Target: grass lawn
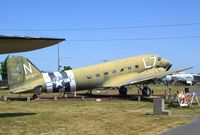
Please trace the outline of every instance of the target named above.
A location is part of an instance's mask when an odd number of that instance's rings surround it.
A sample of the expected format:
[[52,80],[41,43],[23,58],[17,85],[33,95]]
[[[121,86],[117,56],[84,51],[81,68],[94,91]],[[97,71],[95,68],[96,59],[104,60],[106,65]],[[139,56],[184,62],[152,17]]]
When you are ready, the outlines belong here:
[[[79,99],[75,100],[65,99],[64,100],[50,101],[39,101],[37,100],[29,102],[23,101],[14,101],[0,102],[0,135],[9,134],[13,135],[24,134],[28,135],[37,134],[45,135],[48,134],[56,134],[60,135],[65,134],[112,134],[123,135],[127,134],[138,135],[152,135],[157,134],[164,131],[169,128],[174,127],[180,124],[184,124],[191,121],[193,117],[183,117],[186,115],[190,115],[195,116],[200,114],[200,108],[195,106],[188,109],[170,108],[172,111],[172,116],[160,116],[146,115],[147,113],[152,114],[152,103],[149,102],[113,99],[112,101],[104,100],[100,102],[96,102],[95,100],[87,100],[82,101]],[[181,114],[181,116],[177,115]]]

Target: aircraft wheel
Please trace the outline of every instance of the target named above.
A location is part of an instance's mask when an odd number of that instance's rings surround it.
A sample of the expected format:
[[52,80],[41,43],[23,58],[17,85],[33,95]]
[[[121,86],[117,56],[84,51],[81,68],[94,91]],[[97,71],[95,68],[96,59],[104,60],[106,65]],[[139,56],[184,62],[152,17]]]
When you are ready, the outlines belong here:
[[36,93],[33,94],[33,99],[38,98],[38,94]]
[[41,86],[37,86],[34,88],[35,92],[34,90],[35,94],[39,95],[42,94],[42,90]]
[[144,87],[142,90],[142,95],[147,97],[151,95],[152,94],[152,90],[148,87]]
[[125,87],[120,87],[119,92],[120,95],[127,95],[127,88]]

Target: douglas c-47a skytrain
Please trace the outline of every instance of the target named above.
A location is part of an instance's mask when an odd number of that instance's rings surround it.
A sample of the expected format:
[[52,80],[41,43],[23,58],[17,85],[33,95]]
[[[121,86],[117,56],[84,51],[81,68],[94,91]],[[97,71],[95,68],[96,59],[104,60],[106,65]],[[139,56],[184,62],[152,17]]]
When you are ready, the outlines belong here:
[[40,93],[47,92],[63,92],[83,90],[88,90],[98,88],[118,88],[120,95],[126,95],[127,91],[126,86],[131,85],[136,85],[141,91],[144,96],[151,96],[151,89],[147,85],[148,83],[156,81],[161,79],[166,76],[186,70],[190,68],[176,70],[174,71],[168,71],[171,66],[170,62],[166,59],[162,59],[159,55],[149,54],[151,55],[144,55],[127,58],[95,65],[89,66],[84,67],[76,69],[63,71],[59,72],[53,72],[43,73],[26,58],[17,56],[16,57],[12,57],[7,60],[8,80],[9,88],[11,93],[34,93],[33,97],[37,97]]

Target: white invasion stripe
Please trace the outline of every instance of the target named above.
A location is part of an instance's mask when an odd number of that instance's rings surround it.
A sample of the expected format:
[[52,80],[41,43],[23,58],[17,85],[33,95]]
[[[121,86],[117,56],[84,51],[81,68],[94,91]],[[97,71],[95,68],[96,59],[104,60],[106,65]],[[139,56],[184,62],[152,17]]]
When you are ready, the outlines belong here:
[[[61,72],[54,72],[54,75],[59,79],[63,78],[63,76],[59,73]],[[62,89],[59,89],[59,92],[63,92],[65,89],[63,86]]]
[[59,73],[61,72],[54,72],[54,75],[57,77],[61,77],[63,76]]
[[73,70],[67,70],[64,72],[66,72],[70,80],[70,89],[71,91],[75,91],[76,89],[76,84],[73,72],[71,71]]
[[53,85],[50,77],[48,73],[42,73],[44,79],[46,84],[46,88],[48,93],[53,92]]

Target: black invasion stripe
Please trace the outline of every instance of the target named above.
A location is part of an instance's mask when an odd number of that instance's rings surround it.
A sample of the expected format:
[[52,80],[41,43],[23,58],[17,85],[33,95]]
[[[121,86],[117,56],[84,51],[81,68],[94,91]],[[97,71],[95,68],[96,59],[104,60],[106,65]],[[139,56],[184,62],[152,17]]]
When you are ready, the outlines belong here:
[[59,89],[55,88],[53,88],[53,92],[57,93],[58,91],[59,93]]
[[53,81],[55,78],[55,77],[54,73],[50,73],[52,72],[48,73],[51,80],[52,83]]
[[66,82],[68,83],[65,83],[65,92],[71,91],[70,86],[70,82]]
[[[65,82],[64,86],[65,84],[65,92],[70,91],[70,82]],[[65,79],[69,78],[66,72],[65,71],[61,71],[60,73],[63,77],[63,79]]]
[[54,74],[55,73],[50,72],[52,73],[48,73],[50,78],[51,78],[51,82],[53,83],[53,92],[59,92],[59,89],[56,88],[56,83],[55,85],[56,77]]
[[61,71],[60,74],[62,75],[64,79],[68,78],[68,76],[66,72],[65,71]]

